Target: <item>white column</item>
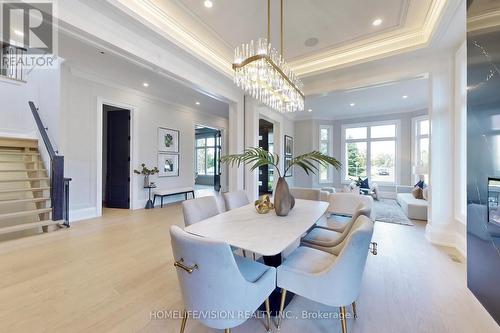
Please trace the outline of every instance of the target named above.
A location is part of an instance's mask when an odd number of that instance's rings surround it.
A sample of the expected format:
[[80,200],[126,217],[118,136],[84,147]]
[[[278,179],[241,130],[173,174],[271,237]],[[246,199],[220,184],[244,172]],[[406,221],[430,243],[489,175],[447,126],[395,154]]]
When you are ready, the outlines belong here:
[[[237,154],[242,152],[244,148],[244,112],[243,93],[241,96],[241,100],[236,103],[230,103],[229,108],[229,133],[228,154]],[[243,174],[244,176],[243,168],[229,167],[227,168],[229,175],[229,191],[243,190],[244,186]]]
[[430,201],[426,231],[426,238],[434,244],[455,246],[455,230],[453,222],[453,171],[454,166],[453,153],[454,149],[453,138],[453,130],[454,110],[453,106],[454,94],[454,62],[452,56],[444,56],[434,62],[430,76],[430,96],[429,115],[431,126],[430,153],[429,196]]

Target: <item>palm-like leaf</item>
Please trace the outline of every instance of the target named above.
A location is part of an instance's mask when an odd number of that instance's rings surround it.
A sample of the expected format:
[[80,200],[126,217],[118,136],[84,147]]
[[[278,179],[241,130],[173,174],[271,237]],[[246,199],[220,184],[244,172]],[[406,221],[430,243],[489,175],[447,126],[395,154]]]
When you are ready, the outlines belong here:
[[[221,162],[229,165],[230,166],[235,166],[240,167],[242,163],[245,164],[252,164],[251,169],[252,171],[264,165],[272,165],[277,171],[280,178],[281,174],[279,168],[279,156],[276,154],[272,154],[261,148],[246,148],[242,154],[238,154],[228,155],[221,157]],[[341,167],[341,163],[336,159],[317,151],[313,151],[296,157],[292,159],[290,164],[285,170],[284,175],[291,167],[296,166],[301,167],[307,174],[311,173],[315,174],[318,169],[317,163],[318,164],[325,167],[329,165],[334,166],[338,171]]]
[[275,167],[280,177],[281,177],[278,165],[279,165],[279,157],[277,154],[273,154],[261,148],[257,147],[257,148],[246,148],[242,154],[238,154],[228,155],[221,157],[221,162],[229,165],[230,166],[235,166],[240,167],[241,164],[251,164],[251,171],[265,165],[271,165]]
[[310,172],[314,174],[318,171],[318,168],[314,162],[316,162],[320,165],[324,167],[330,165],[334,167],[334,168],[338,170],[341,168],[341,164],[338,160],[333,157],[324,154],[318,151],[313,151],[308,153],[300,155],[292,159],[291,163],[285,171],[285,174],[292,167],[296,165],[300,167],[305,171],[308,176]]

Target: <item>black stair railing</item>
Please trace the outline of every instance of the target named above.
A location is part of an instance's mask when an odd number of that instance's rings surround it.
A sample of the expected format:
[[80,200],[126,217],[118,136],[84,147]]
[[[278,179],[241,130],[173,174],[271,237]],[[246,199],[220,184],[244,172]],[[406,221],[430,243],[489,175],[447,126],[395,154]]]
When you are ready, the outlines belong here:
[[47,133],[47,128],[44,126],[39,114],[38,109],[32,101],[30,101],[29,105],[38,129],[50,158],[50,175],[51,187],[50,194],[52,209],[52,220],[57,221],[63,220],[65,226],[69,227],[69,183],[72,178],[64,178],[64,156],[58,155],[58,151],[55,151]]

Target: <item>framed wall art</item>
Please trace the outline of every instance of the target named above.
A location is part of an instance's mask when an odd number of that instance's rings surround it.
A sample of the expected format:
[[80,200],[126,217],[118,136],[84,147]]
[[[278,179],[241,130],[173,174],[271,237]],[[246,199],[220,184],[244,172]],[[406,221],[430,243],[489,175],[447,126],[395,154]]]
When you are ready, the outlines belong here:
[[285,135],[284,148],[285,157],[286,156],[293,156],[293,138],[287,135]]
[[159,127],[158,130],[158,151],[163,152],[179,153],[179,149],[180,143],[179,144],[180,135],[178,130],[171,129]]
[[175,154],[159,153],[158,156],[158,166],[159,172],[158,177],[175,177],[179,176],[179,155]]

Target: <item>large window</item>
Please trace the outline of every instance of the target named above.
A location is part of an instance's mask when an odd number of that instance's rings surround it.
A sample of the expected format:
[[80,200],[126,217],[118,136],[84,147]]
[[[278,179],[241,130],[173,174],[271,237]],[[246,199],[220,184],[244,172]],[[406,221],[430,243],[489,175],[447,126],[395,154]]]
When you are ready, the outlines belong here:
[[[320,126],[319,141],[319,151],[325,155],[332,156],[333,151],[332,142],[332,138],[333,126]],[[333,167],[325,167],[320,165],[319,170],[319,183],[333,183]]]
[[214,175],[215,165],[215,137],[197,137],[196,140],[196,157],[196,169],[199,175]]
[[343,159],[344,171],[344,180],[347,181],[355,180],[359,177],[364,178],[368,177],[372,181],[383,183],[396,183],[397,139],[398,122],[390,122],[367,124],[363,124],[343,126],[344,155]]
[[[415,143],[414,150],[414,155],[413,159],[414,165],[422,168],[428,172],[429,166],[429,143],[430,125],[429,120],[427,116],[422,116],[424,117],[415,118],[413,122],[414,130]],[[425,175],[425,181],[428,181],[427,177],[429,176]],[[419,175],[415,175],[416,179]]]

